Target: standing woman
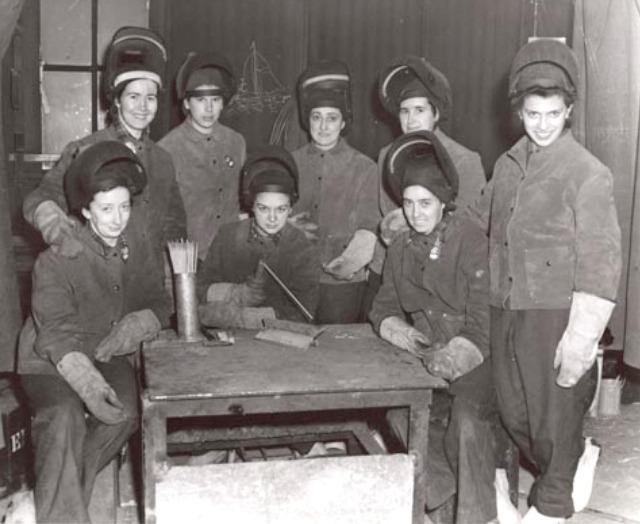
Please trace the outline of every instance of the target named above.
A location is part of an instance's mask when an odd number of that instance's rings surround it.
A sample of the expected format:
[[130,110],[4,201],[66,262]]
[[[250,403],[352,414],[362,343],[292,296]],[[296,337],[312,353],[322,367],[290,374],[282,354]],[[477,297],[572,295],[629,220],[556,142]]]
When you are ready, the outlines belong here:
[[596,388],[596,348],[614,307],[621,269],[621,238],[612,191],[612,172],[573,138],[569,122],[578,93],[578,65],[572,49],[555,40],[538,40],[523,46],[514,59],[509,78],[509,95],[512,106],[524,126],[525,136],[497,160],[493,175],[474,212],[490,235],[490,260],[492,317],[491,334],[492,359],[501,415],[509,432],[523,454],[539,472],[529,497],[531,506],[523,523],[560,523],[587,504],[572,497],[577,466],[585,447],[582,422]]
[[161,139],[158,144],[171,154],[176,171],[176,179],[185,205],[189,238],[197,242],[199,255],[203,260],[213,239],[221,226],[238,220],[240,212],[239,193],[240,172],[246,158],[246,145],[244,137],[234,130],[220,123],[219,119],[235,94],[237,82],[231,66],[225,57],[213,53],[203,54],[189,53],[176,75],[176,93],[186,116],[185,120]]
[[85,225],[77,227],[76,240],[83,247],[75,258],[63,257],[50,247],[37,258],[33,273],[32,312],[21,333],[17,370],[33,416],[36,521],[51,523],[89,522],[88,507],[97,473],[111,461],[138,426],[138,400],[134,370],[127,356],[137,350],[141,342],[154,336],[161,327],[168,325],[172,303],[158,280],[145,265],[150,255],[147,243],[125,232],[131,212],[131,196],[141,193],[146,183],[146,175],[136,155],[120,142],[102,141],[90,146],[73,161],[64,177],[68,209]]
[[110,106],[111,123],[108,127],[67,145],[56,165],[44,177],[40,185],[25,198],[23,212],[25,219],[40,231],[46,243],[64,256],[75,257],[84,246],[78,236],[77,222],[68,215],[63,186],[64,173],[80,151],[92,144],[107,140],[116,140],[128,146],[139,158],[147,173],[148,183],[140,197],[131,225],[144,238],[151,242],[154,254],[153,261],[161,262],[166,241],[186,237],[186,221],[183,203],[177,186],[171,156],[149,139],[149,127],[157,112],[159,91],[162,87],[166,60],[166,50],[160,37],[151,30],[137,27],[123,27],[116,32],[108,49],[105,62],[105,87]]
[[323,270],[320,277],[320,289],[317,317],[318,323],[353,323],[361,320],[362,301],[365,288],[365,270],[372,258],[380,216],[377,206],[377,189],[376,166],[372,160],[348,145],[342,136],[348,129],[352,119],[349,71],[343,63],[336,61],[312,63],[300,77],[298,89],[298,100],[303,125],[309,130],[311,142],[292,153],[300,174],[300,198],[294,210],[298,217],[303,216],[318,226],[319,246]]

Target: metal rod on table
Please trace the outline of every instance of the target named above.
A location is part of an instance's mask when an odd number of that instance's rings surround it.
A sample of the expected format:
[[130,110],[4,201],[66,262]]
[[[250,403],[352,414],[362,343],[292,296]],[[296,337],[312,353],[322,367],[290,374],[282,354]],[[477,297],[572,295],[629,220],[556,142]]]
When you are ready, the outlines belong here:
[[268,265],[264,261],[260,260],[260,264],[294,303],[308,320],[310,322],[314,322],[314,317],[298,299],[288,288],[284,283]]

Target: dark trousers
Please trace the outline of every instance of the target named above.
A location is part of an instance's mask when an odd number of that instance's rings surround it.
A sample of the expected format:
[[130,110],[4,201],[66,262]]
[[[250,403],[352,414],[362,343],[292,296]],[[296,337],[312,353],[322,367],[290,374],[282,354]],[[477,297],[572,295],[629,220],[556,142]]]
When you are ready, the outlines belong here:
[[319,299],[316,314],[316,322],[319,324],[350,324],[360,322],[362,303],[366,282],[362,282],[338,284],[320,284],[319,289]]
[[105,425],[90,414],[86,415],[84,404],[80,398],[59,375],[22,375],[21,382],[31,410],[34,453],[35,487],[34,494],[37,522],[50,523],[90,523],[88,509],[96,474],[113,459],[138,426],[138,416],[136,383],[132,366],[125,357],[115,357],[108,363],[96,363],[97,368],[114,390],[127,411],[128,417],[124,422],[116,425]]
[[573,388],[561,388],[555,382],[557,371],[553,366],[556,347],[567,325],[569,310],[527,310],[513,311],[491,308],[491,336],[492,358],[499,410],[506,428],[526,458],[536,467],[539,473],[530,493],[530,502],[542,514],[554,517],[567,517],[573,514],[572,494],[573,480],[579,458],[583,451],[583,420],[595,392],[597,373],[595,366]]
[[381,286],[382,277],[378,274],[370,270],[369,270],[362,302],[361,317],[361,322],[367,322],[369,312],[371,309],[374,300]]
[[[496,518],[495,471],[495,453],[494,434],[495,408],[493,404],[480,404],[460,396],[451,396],[446,392],[434,392],[429,429],[429,437],[426,469],[428,477],[426,499],[428,510],[436,509],[457,493],[457,502],[455,512],[455,522],[461,524],[485,524]],[[404,409],[389,410],[387,417],[392,432],[407,448],[408,422],[408,412]]]

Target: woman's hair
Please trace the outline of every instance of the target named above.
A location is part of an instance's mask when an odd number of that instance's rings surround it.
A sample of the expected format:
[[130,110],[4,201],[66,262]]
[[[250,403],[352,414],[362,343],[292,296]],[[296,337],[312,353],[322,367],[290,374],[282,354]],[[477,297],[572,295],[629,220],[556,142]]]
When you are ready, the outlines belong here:
[[82,178],[78,186],[78,200],[70,211],[82,218],[82,209],[88,209],[96,194],[100,192],[107,192],[119,187],[126,188],[130,192],[132,202],[134,196],[140,193],[142,188],[134,182],[128,171],[133,167],[131,162],[123,161],[114,161],[104,165],[93,177]]
[[533,87],[515,95],[510,98],[510,103],[513,111],[518,112],[522,109],[526,98],[530,95],[539,96],[543,98],[548,98],[557,95],[561,96],[564,100],[566,106],[569,107],[575,102],[576,97],[563,88],[557,87]]

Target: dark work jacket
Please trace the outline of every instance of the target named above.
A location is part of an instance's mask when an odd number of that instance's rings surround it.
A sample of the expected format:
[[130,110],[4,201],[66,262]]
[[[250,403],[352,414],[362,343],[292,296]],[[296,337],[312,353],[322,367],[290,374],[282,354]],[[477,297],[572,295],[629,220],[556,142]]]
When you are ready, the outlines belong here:
[[116,323],[129,313],[151,308],[163,327],[168,327],[172,307],[171,300],[163,287],[163,275],[158,271],[151,271],[146,262],[150,256],[150,246],[135,236],[127,235],[129,257],[126,262],[122,259],[119,249],[109,248],[91,234],[87,225],[80,229],[80,238],[85,249],[75,258],[66,258],[56,254],[50,248],[39,255],[33,270],[32,281],[32,314],[21,331],[18,361],[18,372],[22,374],[58,374],[55,366],[67,353],[75,351],[84,353],[93,361],[95,349]]
[[[478,153],[467,148],[455,141],[438,128],[433,132],[440,140],[450,157],[457,171],[459,183],[458,194],[455,201],[458,209],[465,208],[477,200],[486,182],[486,178],[481,158]],[[384,161],[392,144],[388,144],[380,150],[378,158],[379,204],[381,213],[384,217],[390,212],[398,208],[398,206],[391,197],[386,190],[383,178]],[[381,242],[378,242],[370,267],[376,274],[381,274],[386,250]]]
[[[428,235],[420,235],[409,231],[400,235],[389,247],[384,269],[382,286],[375,299],[369,317],[378,333],[382,321],[389,316],[408,317],[413,325],[435,343],[445,344],[455,336],[461,336],[472,342],[486,359],[480,366],[452,383],[449,391],[453,394],[463,394],[472,399],[490,395],[489,336],[490,317],[489,308],[489,279],[487,250],[487,239],[480,228],[467,219],[454,215],[449,215]],[[437,259],[433,260],[429,257],[440,230],[441,250]]]
[[509,309],[569,309],[574,291],[584,292],[614,301],[617,295],[622,263],[621,236],[613,195],[613,178],[610,170],[576,141],[569,129],[550,145],[527,154],[532,145],[526,135],[497,160],[492,178],[481,197],[471,209],[471,214],[490,235],[491,305]]
[[173,129],[159,141],[158,145],[170,153],[176,170],[176,178],[185,206],[189,238],[198,243],[200,257],[204,258],[214,237],[221,225],[237,221],[240,213],[239,193],[240,172],[246,158],[246,144],[243,136],[235,131],[217,122],[214,126],[212,134],[206,135],[200,132],[187,120]]
[[[299,187],[300,197],[294,208],[294,213],[309,212],[309,220],[319,226],[318,230],[321,262],[325,264],[342,254],[351,241],[356,231],[361,229],[376,232],[381,218],[377,204],[377,186],[376,165],[372,160],[349,145],[341,138],[334,148],[327,151],[321,150],[312,142],[293,152],[293,156],[299,171]],[[346,283],[322,271],[320,278],[322,284],[338,285]],[[365,268],[357,272],[350,282],[365,281]]]
[[[137,154],[145,168],[147,175],[147,186],[137,198],[130,220],[129,229],[137,229],[151,244],[154,250],[154,260],[161,262],[167,240],[186,238],[186,218],[183,202],[176,182],[174,168],[170,155],[151,140],[147,135],[143,134],[141,140],[136,140],[131,137],[130,143],[135,146]],[[43,178],[39,186],[24,199],[23,213],[26,220],[32,224],[35,210],[43,201],[52,200],[64,210],[67,210],[63,181],[65,172],[74,158],[89,145],[107,140],[122,141],[114,124],[106,128],[67,145],[63,151],[58,162]]]
[[[316,247],[305,237],[304,233],[288,224],[281,230],[277,243],[267,237],[254,238],[250,233],[252,220],[244,220],[222,226],[214,239],[204,262],[198,272],[198,296],[201,301],[205,299],[209,284],[222,282],[233,283],[243,283],[255,273],[259,260],[263,259],[312,315],[315,311],[318,299],[320,264]],[[266,299],[262,306],[271,307],[275,310],[277,318],[285,320],[305,321],[305,317],[269,275],[265,287]]]

